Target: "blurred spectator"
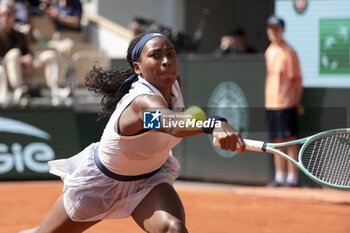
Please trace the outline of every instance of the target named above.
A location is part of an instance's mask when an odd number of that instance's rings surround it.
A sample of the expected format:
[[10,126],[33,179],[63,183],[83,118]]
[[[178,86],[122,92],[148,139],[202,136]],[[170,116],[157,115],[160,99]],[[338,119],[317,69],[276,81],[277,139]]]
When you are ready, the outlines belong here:
[[45,9],[45,14],[49,19],[53,21],[56,27],[56,33],[53,39],[57,39],[56,40],[68,38],[74,41],[83,41],[83,36],[81,32],[81,28],[82,6],[80,0],[58,0],[56,4],[50,5]]
[[[45,67],[45,74],[46,84],[49,86],[57,86],[58,81],[57,60],[56,52],[49,50],[41,52],[38,56],[34,57],[29,48],[28,42],[25,38],[25,35],[12,27],[15,21],[15,10],[13,4],[7,3],[0,3],[0,55],[5,71],[9,86],[14,90],[14,102],[19,103],[26,94],[28,90],[28,87],[24,85],[23,77],[32,76],[37,68]],[[8,87],[0,87],[1,90]]]
[[102,55],[94,45],[84,40],[84,34],[81,25],[81,21],[83,10],[80,0],[57,0],[55,1],[41,0],[40,8],[44,10],[44,15],[54,24],[56,32],[54,34],[51,40],[47,41],[47,46],[56,50],[59,55],[59,60],[60,80],[62,80],[70,91],[69,95],[74,95],[74,88],[81,83],[80,79],[77,75],[84,65],[85,64],[79,64],[77,61],[96,59],[101,59]]
[[6,4],[12,4],[15,10],[15,21],[13,27],[17,30],[21,32],[26,35],[26,38],[30,44],[36,42],[36,40],[33,34],[33,27],[31,19],[31,8],[30,3],[26,0],[1,0],[1,3]]
[[[41,0],[41,7],[44,11],[45,16],[54,24],[55,28],[55,32],[52,38],[53,39],[48,42],[47,46],[55,49],[59,53],[60,57],[60,61],[59,66],[61,71],[61,79],[66,82],[67,80],[68,72],[71,66],[71,57],[75,51],[74,48],[81,47],[88,47],[89,43],[84,42],[84,36],[81,29],[82,6],[80,0],[58,0],[54,1],[46,0]],[[62,59],[63,58],[64,62],[62,63]]]
[[214,55],[217,56],[221,56],[233,54],[254,53],[257,51],[252,47],[247,45],[245,41],[245,35],[244,31],[240,28],[237,28],[232,31],[226,35],[222,36],[220,42],[220,46],[214,51]]

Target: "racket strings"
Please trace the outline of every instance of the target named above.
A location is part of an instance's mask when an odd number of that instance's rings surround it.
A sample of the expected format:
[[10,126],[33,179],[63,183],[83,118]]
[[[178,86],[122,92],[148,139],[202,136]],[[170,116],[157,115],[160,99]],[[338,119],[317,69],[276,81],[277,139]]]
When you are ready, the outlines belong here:
[[335,185],[344,186],[350,186],[350,136],[349,132],[345,133],[341,133],[322,137],[315,140],[306,146],[302,155],[301,161],[303,165],[311,174],[327,183]]

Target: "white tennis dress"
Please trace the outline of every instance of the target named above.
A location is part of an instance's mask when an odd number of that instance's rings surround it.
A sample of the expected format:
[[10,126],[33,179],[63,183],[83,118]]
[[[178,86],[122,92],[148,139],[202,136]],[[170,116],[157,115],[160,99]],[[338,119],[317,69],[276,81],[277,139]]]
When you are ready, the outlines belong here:
[[[92,221],[104,219],[112,219],[128,217],[147,194],[157,185],[163,183],[173,184],[173,181],[178,177],[178,173],[180,166],[177,160],[172,154],[171,149],[181,141],[181,139],[168,134],[151,130],[141,134],[133,136],[121,136],[114,127],[121,114],[137,96],[144,95],[157,95],[163,97],[157,89],[140,76],[139,80],[132,84],[130,91],[119,102],[104,131],[100,142],[92,144],[76,155],[71,158],[51,161],[49,163],[51,168],[50,173],[60,176],[64,183],[64,205],[68,214],[73,221]],[[133,176],[151,172],[160,168],[160,170],[149,178],[133,181],[121,181],[110,178],[100,171],[95,162],[94,158],[95,150],[98,150],[98,157],[102,164],[110,171],[117,174],[125,176]],[[183,98],[177,80],[172,87],[172,108],[184,108]]]

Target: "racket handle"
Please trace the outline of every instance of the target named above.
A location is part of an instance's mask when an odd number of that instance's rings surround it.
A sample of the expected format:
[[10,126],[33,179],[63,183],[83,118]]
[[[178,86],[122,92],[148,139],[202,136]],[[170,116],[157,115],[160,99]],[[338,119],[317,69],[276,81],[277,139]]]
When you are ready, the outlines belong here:
[[[246,146],[246,149],[252,151],[256,151],[260,152],[263,151],[264,142],[255,140],[247,139],[243,139],[244,142]],[[217,138],[213,138],[213,145],[216,146],[220,146],[220,143],[215,139]]]
[[243,139],[244,142],[246,146],[246,149],[251,151],[255,151],[262,152],[263,150],[263,149],[265,142],[261,141],[254,140],[248,139]]

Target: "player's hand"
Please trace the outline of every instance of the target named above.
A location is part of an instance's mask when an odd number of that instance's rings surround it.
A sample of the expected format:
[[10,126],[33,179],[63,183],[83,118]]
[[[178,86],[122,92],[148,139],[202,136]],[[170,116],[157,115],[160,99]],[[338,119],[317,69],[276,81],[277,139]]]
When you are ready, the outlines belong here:
[[245,145],[243,140],[239,133],[234,129],[231,125],[224,121],[222,121],[221,127],[216,127],[213,131],[213,135],[214,137],[220,144],[221,149],[225,150],[229,150],[233,151],[237,150],[242,153],[245,151]]

